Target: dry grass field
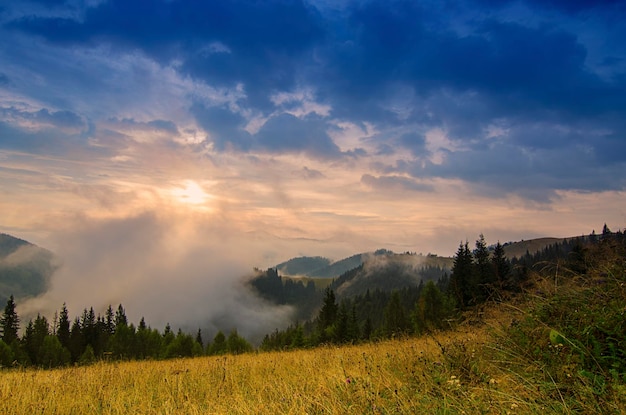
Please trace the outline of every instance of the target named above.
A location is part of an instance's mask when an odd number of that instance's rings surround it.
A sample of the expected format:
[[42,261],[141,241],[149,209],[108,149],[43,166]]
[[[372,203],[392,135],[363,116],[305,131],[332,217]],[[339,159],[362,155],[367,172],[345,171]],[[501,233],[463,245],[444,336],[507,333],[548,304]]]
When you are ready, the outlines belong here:
[[[523,361],[496,346],[499,323],[509,324],[511,315],[500,315],[492,310],[491,323],[478,326],[466,325],[455,331],[419,338],[402,339],[345,347],[325,347],[309,350],[159,361],[111,362],[53,370],[15,369],[0,372],[0,414],[11,414],[414,414],[508,414],[588,413],[598,410],[597,405],[578,402],[585,399],[584,392],[569,399],[552,392],[541,376],[541,367],[534,367],[532,362]],[[608,404],[617,414],[626,404],[618,400]]]

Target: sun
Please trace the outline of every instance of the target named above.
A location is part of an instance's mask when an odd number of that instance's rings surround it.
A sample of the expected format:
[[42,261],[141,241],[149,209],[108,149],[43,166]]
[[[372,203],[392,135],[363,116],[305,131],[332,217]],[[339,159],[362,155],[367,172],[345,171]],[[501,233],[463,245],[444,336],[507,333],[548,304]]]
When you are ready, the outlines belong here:
[[192,180],[184,180],[180,185],[175,188],[171,191],[172,196],[174,196],[178,202],[185,204],[194,205],[202,205],[206,203],[211,197],[198,183]]

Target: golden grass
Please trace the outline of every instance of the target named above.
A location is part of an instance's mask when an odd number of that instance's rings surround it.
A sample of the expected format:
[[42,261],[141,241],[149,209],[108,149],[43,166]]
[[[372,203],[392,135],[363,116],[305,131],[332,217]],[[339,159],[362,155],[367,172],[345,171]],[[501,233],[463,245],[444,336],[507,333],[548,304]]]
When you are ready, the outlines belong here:
[[[465,326],[456,331],[419,338],[411,338],[344,347],[326,347],[308,350],[172,360],[110,363],[102,362],[89,366],[50,370],[11,370],[0,372],[0,414],[315,414],[521,414],[574,413],[568,403],[558,397],[548,396],[533,377],[511,369],[510,362],[497,360],[507,355],[498,350],[491,333],[497,322],[490,326]],[[493,321],[510,319],[510,315],[491,311],[487,318]],[[540,368],[527,367],[523,373],[540,372]]]

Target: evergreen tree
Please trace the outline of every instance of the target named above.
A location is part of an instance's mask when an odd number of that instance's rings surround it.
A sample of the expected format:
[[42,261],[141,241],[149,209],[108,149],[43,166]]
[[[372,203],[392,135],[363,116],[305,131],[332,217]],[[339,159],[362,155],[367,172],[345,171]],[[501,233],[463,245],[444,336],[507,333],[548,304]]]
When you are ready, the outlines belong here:
[[80,321],[77,316],[73,321],[70,333],[69,347],[68,348],[71,354],[72,362],[77,362],[80,358],[84,351],[85,346],[84,337],[81,328]]
[[452,308],[447,298],[432,281],[428,281],[424,287],[419,299],[415,305],[415,309],[413,313],[413,320],[416,333],[422,333],[445,328],[446,319],[450,317],[452,313]]
[[473,266],[472,255],[469,249],[467,240],[465,244],[461,243],[455,255],[449,283],[449,290],[452,297],[460,308],[464,308],[469,305],[472,299],[472,294],[474,290],[473,284]]
[[221,330],[216,333],[216,334],[210,347],[209,354],[212,355],[217,355],[226,353],[227,349],[226,338]]
[[489,298],[494,288],[495,280],[495,274],[491,265],[490,255],[483,234],[479,234],[479,238],[475,243],[475,249],[473,253],[474,261],[472,287],[472,295],[474,304],[480,303]]
[[360,333],[359,323],[355,304],[353,304],[351,310],[350,318],[348,321],[348,341],[353,342],[357,342],[360,338],[361,334]]
[[171,329],[171,327],[169,323],[167,323],[163,334],[163,345],[166,349],[175,338],[175,337]]
[[38,359],[41,366],[49,368],[68,364],[70,361],[70,353],[66,348],[62,346],[60,341],[57,336],[49,335],[44,338],[41,346],[38,352]]
[[366,319],[364,324],[362,338],[366,341],[371,339],[373,331],[373,327],[371,318],[368,316]]
[[407,318],[406,313],[402,304],[399,292],[398,291],[394,291],[385,309],[384,314],[385,319],[384,328],[385,334],[390,337],[396,335],[409,333],[409,322]]
[[322,343],[333,339],[334,335],[334,326],[337,320],[338,308],[333,290],[327,287],[325,293],[323,304],[318,317],[318,327],[319,341]]
[[334,334],[334,340],[339,343],[344,343],[348,341],[348,311],[347,306],[345,301],[342,301],[340,305],[338,310],[335,329]]
[[117,330],[119,326],[124,325],[128,326],[128,322],[125,311],[122,305],[123,304],[119,304],[118,308],[115,314],[115,329]]
[[4,342],[6,344],[10,346],[13,342],[18,340],[19,324],[19,318],[15,310],[16,306],[15,304],[13,294],[7,301],[3,314],[0,318],[0,330],[2,335],[1,338]]
[[491,259],[492,268],[495,276],[495,282],[499,289],[503,289],[507,286],[507,282],[509,278],[510,270],[510,266],[509,262],[506,257],[505,253],[504,248],[498,241],[494,249],[493,255]]
[[202,336],[201,329],[199,328],[196,335],[195,341],[204,349],[204,344]]
[[137,345],[135,328],[133,324],[129,326],[120,321],[120,325],[116,325],[116,329],[114,335],[110,337],[109,344],[110,349],[114,357],[121,359],[132,359],[136,357],[138,349]]
[[115,315],[111,305],[109,303],[109,305],[105,313],[105,325],[107,333],[110,336],[114,334],[115,330],[116,321],[115,320]]
[[226,342],[226,346],[229,353],[234,354],[239,354],[248,352],[252,351],[252,347],[243,337],[239,336],[237,330],[235,329],[230,332],[230,333]]
[[305,347],[306,343],[303,327],[298,323],[296,323],[296,324],[293,331],[293,335],[289,347],[294,348],[301,348]]
[[30,360],[33,365],[40,365],[39,352],[43,344],[45,338],[50,335],[49,329],[49,325],[46,318],[38,314],[34,322],[31,320],[27,327],[24,338],[24,346]]
[[56,334],[62,346],[68,348],[70,341],[70,321],[68,311],[65,303],[64,303],[60,312],[59,317],[57,332]]
[[13,361],[14,361],[14,354],[11,348],[2,340],[0,340],[0,368],[5,367],[9,367],[11,366]]

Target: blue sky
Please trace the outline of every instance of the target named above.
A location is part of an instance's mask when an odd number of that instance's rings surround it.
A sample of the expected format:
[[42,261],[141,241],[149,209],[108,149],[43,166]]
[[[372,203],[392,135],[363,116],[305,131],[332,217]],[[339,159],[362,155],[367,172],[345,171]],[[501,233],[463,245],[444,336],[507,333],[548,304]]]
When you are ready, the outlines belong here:
[[[619,1],[375,1],[26,0],[0,2],[0,213],[2,230],[60,250],[69,237],[86,241],[82,246],[101,251],[97,237],[83,230],[128,229],[148,216],[157,233],[180,238],[180,247],[206,237],[233,251],[244,245],[251,265],[270,266],[297,254],[335,256],[379,248],[453,254],[460,240],[474,240],[482,231],[490,243],[540,236],[569,236],[600,229],[605,221],[613,229],[624,227],[626,212],[626,3]],[[112,234],[112,241],[133,240]]]

